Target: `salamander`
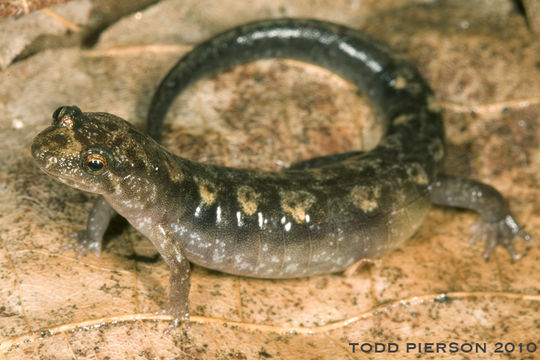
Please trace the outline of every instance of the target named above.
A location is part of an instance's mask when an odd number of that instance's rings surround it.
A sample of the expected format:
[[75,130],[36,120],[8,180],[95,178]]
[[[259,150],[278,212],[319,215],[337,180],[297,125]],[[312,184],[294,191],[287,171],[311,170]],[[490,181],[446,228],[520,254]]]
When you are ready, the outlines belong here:
[[[61,182],[84,191],[100,194],[89,217],[87,229],[79,236],[82,247],[99,253],[103,235],[112,215],[117,211],[153,243],[170,268],[169,311],[178,322],[189,319],[190,262],[210,269],[241,276],[276,279],[302,277],[342,271],[361,259],[377,257],[397,247],[418,229],[432,204],[460,207],[477,211],[482,219],[474,237],[485,240],[484,258],[488,256],[496,245],[503,245],[515,260],[519,257],[512,244],[514,236],[533,240],[517,223],[502,195],[493,187],[474,180],[443,174],[440,169],[445,153],[445,140],[441,109],[431,89],[414,66],[386,46],[357,30],[327,22],[308,19],[274,19],[250,23],[225,31],[200,44],[181,58],[165,77],[151,101],[145,131],[139,130],[128,122],[111,114],[83,112],[76,106],[62,106],[54,112],[52,125],[35,137],[31,150],[36,163],[43,171]],[[378,145],[369,152],[356,151],[305,160],[281,171],[265,171],[204,164],[172,154],[159,144],[165,116],[170,105],[181,91],[202,77],[233,66],[263,58],[291,58],[327,68],[354,84],[373,104],[384,126],[385,134]]]

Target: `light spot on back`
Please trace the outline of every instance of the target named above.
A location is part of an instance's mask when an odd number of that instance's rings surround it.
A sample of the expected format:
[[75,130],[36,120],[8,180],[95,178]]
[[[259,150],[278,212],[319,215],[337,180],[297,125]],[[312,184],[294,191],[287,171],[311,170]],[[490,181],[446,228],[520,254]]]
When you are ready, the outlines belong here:
[[398,90],[403,89],[407,86],[407,81],[404,77],[400,76],[398,76],[393,82],[393,87]]
[[316,201],[316,197],[312,194],[306,191],[285,191],[281,190],[280,193],[280,197],[281,207],[283,211],[291,216],[298,223],[302,223],[306,221],[306,216],[309,209]]
[[434,112],[437,113],[441,111],[441,107],[437,99],[433,95],[429,95],[427,98],[427,107],[430,112]]
[[248,186],[240,186],[237,191],[237,200],[243,211],[246,215],[253,215],[257,211],[258,207],[258,200],[260,195],[252,188]]
[[184,174],[179,165],[174,162],[174,160],[173,160],[168,157],[166,161],[164,163],[166,169],[172,182],[177,183],[178,183],[182,182],[185,178]]
[[197,181],[199,188],[199,193],[201,197],[201,203],[206,206],[209,206],[213,204],[216,199],[217,195],[217,191],[215,188],[215,186],[206,180],[198,179],[195,180]]
[[432,140],[428,146],[428,150],[429,152],[433,157],[436,161],[440,161],[444,156],[444,147],[442,141],[438,138],[436,138]]
[[409,114],[403,114],[393,119],[393,125],[400,125],[405,123],[409,121],[413,118],[413,115]]
[[358,185],[353,187],[350,194],[351,194],[352,203],[358,208],[365,212],[372,212],[378,208],[378,200],[381,195],[381,188],[378,186],[372,186]]
[[420,185],[426,185],[429,183],[429,179],[425,171],[421,166],[421,165],[417,163],[413,163],[408,166],[406,170],[409,177],[416,183]]

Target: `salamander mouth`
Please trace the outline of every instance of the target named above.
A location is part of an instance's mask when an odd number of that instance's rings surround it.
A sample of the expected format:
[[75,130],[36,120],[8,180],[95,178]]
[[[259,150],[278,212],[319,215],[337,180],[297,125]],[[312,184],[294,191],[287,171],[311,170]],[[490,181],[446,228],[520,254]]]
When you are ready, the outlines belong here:
[[80,168],[80,160],[79,158],[80,150],[77,146],[72,149],[66,149],[66,147],[59,146],[58,140],[51,139],[49,127],[35,138],[31,146],[31,153],[37,166],[45,173],[60,182],[76,189],[88,192],[102,194],[101,188],[98,182]]
[[54,179],[62,183],[74,188],[85,191],[95,192],[95,189],[81,181],[76,180],[73,176],[69,176],[64,174],[55,167],[52,167],[50,157],[47,156],[46,151],[44,152],[40,151],[32,146],[32,154],[34,158],[36,164],[40,169],[42,171]]
[[39,168],[48,175],[60,182],[75,188],[82,190],[87,190],[87,186],[86,186],[81,182],[79,182],[75,180],[71,177],[66,176],[58,172],[54,171],[52,171],[43,166],[39,165]]

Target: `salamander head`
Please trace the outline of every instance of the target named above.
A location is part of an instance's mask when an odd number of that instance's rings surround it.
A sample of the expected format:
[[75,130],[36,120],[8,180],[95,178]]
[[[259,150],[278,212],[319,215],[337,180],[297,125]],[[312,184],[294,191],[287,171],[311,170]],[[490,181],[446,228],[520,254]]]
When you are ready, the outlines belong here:
[[78,107],[72,106],[59,107],[54,113],[52,125],[43,131],[34,138],[31,149],[34,158],[38,166],[48,174],[60,181],[81,190],[104,195],[114,193],[126,177],[131,176],[144,175],[152,165],[155,153],[159,145],[123,119],[107,113],[83,113]]

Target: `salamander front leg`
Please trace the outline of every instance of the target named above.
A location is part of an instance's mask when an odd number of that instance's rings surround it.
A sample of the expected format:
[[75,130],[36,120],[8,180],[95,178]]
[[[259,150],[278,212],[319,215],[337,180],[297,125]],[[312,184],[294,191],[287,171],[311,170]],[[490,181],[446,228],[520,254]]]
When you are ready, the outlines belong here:
[[171,272],[170,274],[169,285],[170,292],[169,297],[169,305],[167,311],[175,317],[173,326],[178,326],[181,321],[188,327],[190,323],[189,314],[189,303],[190,281],[190,264],[186,257],[182,255],[182,259],[171,264],[169,264]]
[[70,245],[69,247],[75,247],[78,252],[81,256],[89,252],[93,252],[97,256],[99,256],[102,248],[103,238],[111,219],[116,213],[115,211],[101,195],[95,201],[87,220],[87,228],[75,234],[78,243],[74,246]]
[[432,202],[436,204],[470,209],[477,212],[481,215],[481,219],[474,227],[475,232],[471,239],[471,243],[481,238],[485,243],[484,258],[488,259],[495,246],[500,245],[506,248],[510,254],[513,260],[518,260],[521,256],[515,251],[512,241],[517,236],[529,241],[533,240],[532,236],[524,231],[515,219],[509,209],[506,201],[500,193],[494,188],[486,184],[470,179],[455,176],[443,175],[439,175],[438,179],[432,186]]
[[169,287],[169,303],[166,309],[167,313],[171,314],[174,318],[173,326],[178,326],[181,322],[187,327],[189,327],[189,303],[190,281],[190,264],[188,260],[184,255],[179,243],[170,238],[165,234],[160,233],[156,236],[153,236],[151,240],[158,250],[160,254],[169,266],[170,270]]

